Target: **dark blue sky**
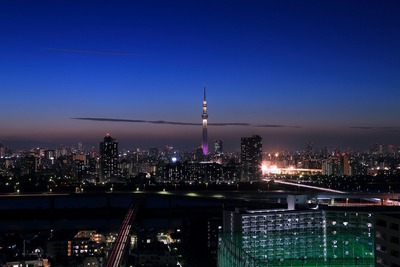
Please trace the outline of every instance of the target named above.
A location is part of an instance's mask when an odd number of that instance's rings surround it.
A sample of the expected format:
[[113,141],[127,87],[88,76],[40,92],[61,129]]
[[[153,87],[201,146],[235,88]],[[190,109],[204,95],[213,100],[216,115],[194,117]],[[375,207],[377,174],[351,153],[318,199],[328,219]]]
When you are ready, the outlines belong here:
[[[316,1],[203,1],[31,1],[5,0],[0,2],[0,142],[14,146],[71,144],[77,142],[97,145],[107,131],[127,148],[161,146],[170,144],[178,148],[190,149],[201,144],[201,126],[162,125],[142,123],[86,121],[70,119],[79,117],[188,122],[201,123],[202,85],[206,83],[208,91],[209,123],[243,122],[253,124],[270,124],[288,126],[301,126],[301,128],[282,127],[266,128],[247,126],[209,126],[209,139],[224,139],[227,149],[238,149],[241,136],[260,134],[264,139],[264,148],[302,149],[306,142],[313,141],[318,146],[367,147],[371,143],[388,143],[399,144],[400,130],[400,1],[352,1],[348,0]],[[351,127],[370,127],[356,130]]]

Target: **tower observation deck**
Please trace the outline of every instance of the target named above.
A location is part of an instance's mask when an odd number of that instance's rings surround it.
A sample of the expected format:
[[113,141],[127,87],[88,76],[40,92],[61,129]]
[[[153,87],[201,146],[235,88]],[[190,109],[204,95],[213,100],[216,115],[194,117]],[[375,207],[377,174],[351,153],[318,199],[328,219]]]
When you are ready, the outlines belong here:
[[204,85],[204,93],[203,104],[202,123],[202,144],[203,154],[206,155],[208,154],[208,143],[207,126],[207,122],[208,118],[207,109],[206,92],[206,88]]

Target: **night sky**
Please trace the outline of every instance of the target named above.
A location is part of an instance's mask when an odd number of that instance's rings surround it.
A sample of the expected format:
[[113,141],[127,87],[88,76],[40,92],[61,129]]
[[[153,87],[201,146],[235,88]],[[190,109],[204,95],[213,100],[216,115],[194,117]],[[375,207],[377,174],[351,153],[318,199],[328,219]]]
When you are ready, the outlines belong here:
[[[214,139],[222,139],[227,150],[239,150],[240,136],[262,135],[265,149],[303,149],[306,142],[314,142],[315,146],[366,148],[372,143],[400,144],[400,1],[337,0],[221,1],[215,0],[161,1],[89,1],[36,1],[2,0],[0,6],[0,142],[15,148],[29,148],[33,146],[56,147],[60,144],[71,145],[81,141],[86,146],[95,145],[108,133],[120,142],[120,147],[137,148],[163,147],[168,144],[180,149],[191,149],[201,145],[201,122],[203,83],[207,86],[209,122],[223,125],[209,127],[210,148]],[[107,118],[111,121],[79,120],[74,118]],[[147,123],[147,121],[180,122],[187,125],[163,123]],[[144,122],[112,121],[116,119],[139,120]],[[231,123],[245,123],[245,126],[225,125]]]

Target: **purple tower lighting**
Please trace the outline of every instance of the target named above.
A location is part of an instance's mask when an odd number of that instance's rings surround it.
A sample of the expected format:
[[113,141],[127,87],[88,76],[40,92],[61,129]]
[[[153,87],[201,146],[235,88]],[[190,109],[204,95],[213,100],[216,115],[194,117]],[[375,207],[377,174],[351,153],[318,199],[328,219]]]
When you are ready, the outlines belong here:
[[203,154],[206,155],[208,154],[208,145],[207,126],[207,122],[208,116],[207,111],[206,92],[206,88],[204,85],[204,95],[203,104],[202,123],[202,144]]

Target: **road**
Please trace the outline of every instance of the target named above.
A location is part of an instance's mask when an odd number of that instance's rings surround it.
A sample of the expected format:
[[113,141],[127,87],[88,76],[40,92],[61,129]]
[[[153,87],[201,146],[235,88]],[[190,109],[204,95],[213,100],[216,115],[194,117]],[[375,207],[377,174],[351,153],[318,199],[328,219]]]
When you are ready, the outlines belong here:
[[122,223],[116,240],[109,254],[108,260],[106,266],[107,267],[119,267],[127,245],[130,233],[132,221],[133,221],[137,213],[139,205],[137,200],[133,203],[132,203]]

